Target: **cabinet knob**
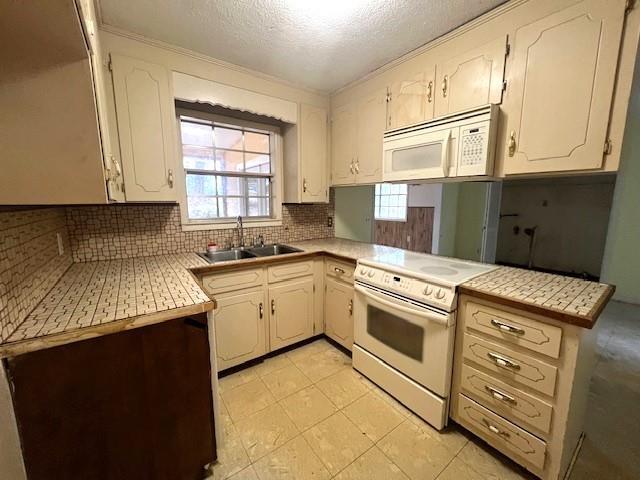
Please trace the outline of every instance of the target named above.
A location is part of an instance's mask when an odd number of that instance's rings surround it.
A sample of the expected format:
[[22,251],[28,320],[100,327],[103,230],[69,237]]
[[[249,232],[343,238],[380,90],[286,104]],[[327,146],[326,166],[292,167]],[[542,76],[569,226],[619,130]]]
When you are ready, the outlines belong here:
[[349,315],[352,316],[353,314],[353,300],[350,300],[349,303],[348,307]]
[[168,172],[167,178],[168,186],[171,188],[173,188],[174,184],[174,177],[172,169],[169,169]]
[[271,314],[274,315],[275,315],[276,312],[275,307],[275,301],[273,298],[271,301]]
[[263,304],[264,303],[260,302],[259,307],[259,318],[262,319],[264,314],[264,309]]
[[427,88],[427,99],[428,103],[430,103],[432,102],[433,92],[433,81],[429,81]]
[[443,97],[446,97],[448,92],[448,75],[445,75],[443,79],[442,86],[442,91]]
[[510,134],[508,145],[508,153],[510,157],[513,157],[515,153],[516,149],[516,133],[514,129]]
[[351,174],[355,174],[354,165],[354,161],[352,158],[350,166],[350,170]]
[[303,181],[303,192],[307,193],[307,187],[308,187],[306,178],[304,178]]
[[358,174],[359,174],[360,171],[359,166],[359,159],[356,158],[355,165],[355,173]]

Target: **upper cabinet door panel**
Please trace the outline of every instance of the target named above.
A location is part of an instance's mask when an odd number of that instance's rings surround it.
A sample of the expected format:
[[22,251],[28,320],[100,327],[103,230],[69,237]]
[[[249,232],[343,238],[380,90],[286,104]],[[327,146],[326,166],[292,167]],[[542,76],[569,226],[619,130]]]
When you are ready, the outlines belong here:
[[393,83],[390,88],[390,97],[387,129],[393,129],[398,128],[428,120],[433,117],[435,78],[435,68],[433,67]]
[[112,55],[113,78],[117,118],[124,174],[126,197],[127,201],[152,201],[175,200],[176,196],[173,185],[175,149],[174,136],[174,110],[168,70],[162,66],[118,55]]
[[354,162],[355,150],[355,134],[356,130],[355,125],[356,118],[351,104],[347,104],[335,109],[332,115],[331,138],[331,177],[332,185],[342,185],[355,183]]
[[497,104],[501,103],[504,75],[504,69],[507,44],[507,36],[501,36],[495,40],[451,59],[437,67],[435,115],[440,116],[492,103]]
[[356,121],[357,129],[355,170],[357,183],[376,183],[382,180],[383,150],[383,136],[386,124],[386,116],[387,94],[386,90],[364,97],[358,104]]
[[328,202],[327,173],[327,113],[325,109],[308,105],[302,103],[301,108],[301,157],[302,181],[302,202]]
[[505,103],[508,112],[507,139],[504,162],[506,174],[596,169],[602,166],[618,56],[624,19],[625,0],[588,0],[559,11],[517,30],[514,39],[513,61],[508,80],[508,97]]

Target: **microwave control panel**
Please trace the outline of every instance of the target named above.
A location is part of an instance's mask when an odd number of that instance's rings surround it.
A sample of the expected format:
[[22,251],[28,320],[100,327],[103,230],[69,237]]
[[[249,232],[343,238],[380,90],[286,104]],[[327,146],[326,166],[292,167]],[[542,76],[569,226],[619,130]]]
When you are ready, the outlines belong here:
[[487,123],[461,127],[460,144],[460,151],[459,166],[470,166],[481,165],[486,161],[489,142],[489,129]]

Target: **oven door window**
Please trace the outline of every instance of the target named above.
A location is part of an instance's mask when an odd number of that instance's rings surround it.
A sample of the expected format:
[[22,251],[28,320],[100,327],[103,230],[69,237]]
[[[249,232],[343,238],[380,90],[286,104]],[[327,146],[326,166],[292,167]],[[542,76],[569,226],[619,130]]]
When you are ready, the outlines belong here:
[[423,328],[400,317],[370,305],[367,305],[367,333],[372,337],[376,339],[390,348],[404,355],[417,361],[422,362],[423,358],[424,336],[425,333]]

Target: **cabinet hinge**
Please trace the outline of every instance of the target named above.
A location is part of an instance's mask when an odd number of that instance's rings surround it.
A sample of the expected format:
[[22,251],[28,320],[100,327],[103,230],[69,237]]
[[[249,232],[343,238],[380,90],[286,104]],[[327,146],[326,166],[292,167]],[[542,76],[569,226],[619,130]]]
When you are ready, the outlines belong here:
[[511,47],[509,43],[506,44],[505,56],[508,56],[509,55],[511,51]]
[[110,72],[114,71],[113,70],[112,64],[112,60],[111,55],[109,55],[107,63],[107,67]]
[[504,80],[502,84],[502,91],[505,92],[506,92],[507,88],[507,80]]
[[386,101],[388,104],[391,100],[391,96],[392,98],[391,92],[387,92],[386,95]]
[[317,292],[316,291],[316,286],[314,283],[313,288],[313,293]]
[[612,143],[611,139],[607,139],[605,142],[603,151],[605,155],[608,155],[612,153]]

